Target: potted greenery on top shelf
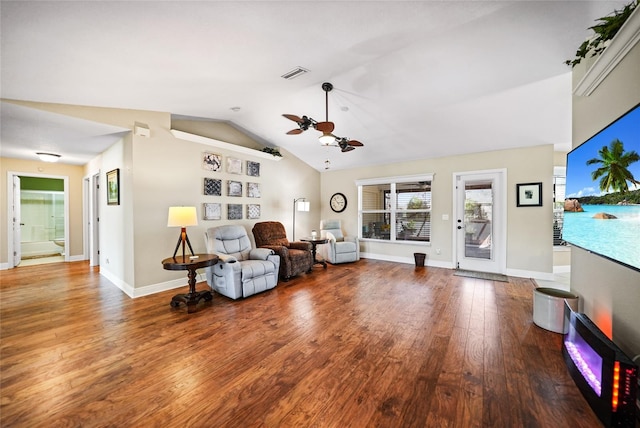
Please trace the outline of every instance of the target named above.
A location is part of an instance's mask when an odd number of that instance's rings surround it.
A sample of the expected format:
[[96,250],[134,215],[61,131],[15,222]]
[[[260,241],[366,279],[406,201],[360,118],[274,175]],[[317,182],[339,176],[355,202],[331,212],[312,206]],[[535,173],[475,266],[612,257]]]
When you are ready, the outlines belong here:
[[283,157],[277,148],[265,147],[262,149],[262,153],[263,152],[270,154],[275,157]]
[[604,51],[607,46],[609,41],[613,39],[623,25],[634,11],[640,0],[634,0],[620,10],[616,10],[611,14],[596,20],[596,22],[600,21],[598,24],[588,28],[594,31],[594,35],[583,42],[577,50],[575,59],[571,60],[566,60],[565,64],[570,65],[574,67],[582,61],[590,52],[592,57],[598,55]]

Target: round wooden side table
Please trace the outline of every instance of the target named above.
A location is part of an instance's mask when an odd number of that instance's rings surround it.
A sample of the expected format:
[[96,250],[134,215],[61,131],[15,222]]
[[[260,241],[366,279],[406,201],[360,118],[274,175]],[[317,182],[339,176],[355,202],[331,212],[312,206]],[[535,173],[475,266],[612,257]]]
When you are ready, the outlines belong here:
[[211,301],[213,297],[210,290],[196,291],[196,270],[202,268],[214,265],[218,262],[218,256],[210,254],[197,254],[193,256],[180,256],[172,257],[162,260],[164,270],[188,270],[188,276],[189,292],[185,294],[178,294],[173,297],[170,304],[174,308],[179,306],[181,302],[186,304],[188,313],[194,312],[197,304],[200,300]]

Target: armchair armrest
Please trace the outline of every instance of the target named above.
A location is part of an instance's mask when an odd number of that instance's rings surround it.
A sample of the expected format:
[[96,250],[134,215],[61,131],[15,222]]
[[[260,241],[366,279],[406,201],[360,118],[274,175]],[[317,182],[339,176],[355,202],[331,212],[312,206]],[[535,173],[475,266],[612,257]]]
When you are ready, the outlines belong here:
[[256,260],[267,260],[268,256],[275,254],[274,250],[270,248],[255,248],[250,251],[249,255],[249,259]]
[[325,231],[325,238],[330,242],[336,242],[336,238],[335,237],[332,233],[327,231],[326,233]]
[[280,245],[264,245],[258,248],[269,249],[273,251],[282,258],[288,258],[288,248],[284,246]]
[[307,242],[299,241],[289,242],[289,247],[287,248],[293,249],[306,250],[310,251],[311,249],[311,244]]
[[217,252],[213,252],[210,254],[214,254],[219,257],[219,262],[226,263],[233,263],[237,262],[237,261],[236,257],[232,256],[222,253]]

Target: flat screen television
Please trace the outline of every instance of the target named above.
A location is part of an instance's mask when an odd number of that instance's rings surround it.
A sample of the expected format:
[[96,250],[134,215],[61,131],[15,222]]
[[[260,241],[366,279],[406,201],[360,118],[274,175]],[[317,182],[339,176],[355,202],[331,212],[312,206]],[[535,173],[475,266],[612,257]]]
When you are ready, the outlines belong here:
[[564,220],[562,230],[562,239],[566,242],[634,269],[640,272],[640,103],[567,154],[567,164]]

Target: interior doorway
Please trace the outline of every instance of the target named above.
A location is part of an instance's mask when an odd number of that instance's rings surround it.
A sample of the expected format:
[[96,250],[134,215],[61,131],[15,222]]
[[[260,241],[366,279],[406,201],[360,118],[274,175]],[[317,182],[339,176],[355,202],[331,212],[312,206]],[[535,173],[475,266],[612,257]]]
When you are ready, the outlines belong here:
[[8,220],[7,231],[8,268],[19,266],[65,261],[69,261],[69,219],[68,176],[59,176],[8,171],[7,211]]
[[99,194],[99,172],[91,176],[84,177],[84,211],[83,215],[84,221],[83,234],[84,232],[84,255],[85,259],[89,259],[89,266],[99,266],[100,242],[99,229],[99,221],[100,217],[98,196]]
[[506,171],[501,170],[454,173],[454,224],[453,237],[456,268],[461,269],[497,273],[505,273],[506,269],[506,195],[504,187]]

